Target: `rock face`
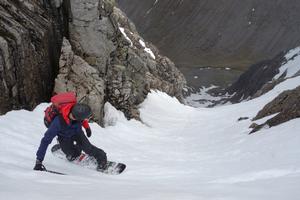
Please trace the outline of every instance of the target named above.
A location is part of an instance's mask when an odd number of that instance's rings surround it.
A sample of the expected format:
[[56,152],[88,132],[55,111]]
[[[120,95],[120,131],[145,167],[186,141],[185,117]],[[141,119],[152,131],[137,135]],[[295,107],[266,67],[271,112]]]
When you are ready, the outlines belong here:
[[[139,118],[137,107],[145,98],[150,89],[158,89],[178,98],[179,100],[183,99],[183,88],[186,82],[183,76],[176,68],[173,62],[161,55],[154,46],[146,42],[140,37],[132,23],[115,5],[115,0],[49,0],[45,1],[27,0],[1,0],[0,5],[0,74],[1,78],[0,87],[1,92],[0,103],[0,115],[12,109],[23,108],[32,109],[37,103],[48,101],[53,92],[76,91],[79,101],[90,104],[94,113],[94,119],[101,124],[103,116],[103,107],[105,102],[109,102],[118,109],[123,111],[127,118]],[[67,37],[63,43],[63,36]]]
[[300,47],[288,51],[282,52],[270,60],[263,61],[254,65],[250,66],[248,70],[240,76],[238,80],[225,90],[227,92],[233,95],[229,100],[234,103],[239,102],[243,100],[255,98],[269,91],[274,88],[277,84],[292,76],[292,75],[287,74],[287,67],[292,66],[296,71],[297,67],[299,61],[300,63]]
[[119,9],[115,7],[114,1],[108,0],[99,1],[97,0],[75,0],[70,2],[71,12],[70,11],[69,36],[71,45],[74,52],[73,53],[69,44],[65,40],[60,61],[60,72],[56,81],[55,92],[75,90],[78,97],[87,97],[83,100],[90,105],[95,113],[95,120],[101,124],[104,103],[107,101],[119,110],[123,111],[127,118],[134,118],[139,119],[139,115],[137,107],[145,98],[148,93],[151,89],[158,89],[178,98],[179,100],[183,100],[183,88],[185,85],[185,80],[183,76],[177,69],[172,61],[165,57],[160,55],[157,49],[143,40],[136,31],[135,27],[130,21]]
[[300,116],[300,86],[292,90],[286,91],[282,93],[272,101],[265,106],[256,116],[253,120],[257,120],[265,117],[270,115],[277,114],[276,116],[266,121],[265,123],[255,126],[251,132],[252,133],[253,133],[259,130],[263,127],[267,125],[270,127],[280,124],[295,118],[299,118]]
[[[262,62],[252,66],[245,73],[240,76],[239,80],[226,90],[228,92],[234,95],[229,100],[235,103],[243,100],[256,98],[266,93],[274,88],[278,84],[286,80],[300,75],[300,46],[287,52],[283,52],[277,55],[274,59]],[[275,114],[277,114],[262,124],[253,123],[249,128],[253,128],[250,133],[254,133],[264,127],[272,127],[298,117],[300,117],[300,106],[299,102],[300,98],[300,86],[292,90],[286,91],[282,93],[264,107],[252,120],[253,121]]]
[[54,91],[57,93],[68,91],[76,91],[77,95],[77,99],[81,102],[91,105],[93,113],[94,119],[102,119],[103,115],[103,109],[101,104],[104,100],[105,93],[104,92],[105,84],[103,79],[99,75],[98,71],[87,63],[87,62],[80,57],[75,55],[70,44],[67,39],[64,39],[61,54],[59,65],[60,67],[59,74],[55,80],[55,86]]
[[3,114],[12,109],[17,109],[22,108],[31,109],[42,101],[46,101],[51,95],[53,87],[53,83],[58,67],[58,62],[62,37],[64,31],[61,25],[63,24],[62,17],[63,10],[59,11],[53,3],[40,3],[39,1],[31,0],[24,1],[18,0],[0,0],[0,79],[1,77],[0,88],[1,93],[0,100],[0,114]]
[[219,1],[215,0],[203,0],[199,1],[193,0],[149,0],[145,1],[137,0],[116,0],[121,8],[135,24],[138,30],[145,39],[154,43],[162,52],[173,60],[178,67],[205,66],[247,68],[248,66],[261,61],[271,59],[280,52],[286,50],[299,46],[300,42],[300,2],[293,0],[281,0],[271,1],[249,0],[242,1],[238,0]]
[[[229,101],[236,103],[249,98],[257,97],[259,92],[260,95],[272,89],[278,82],[277,80],[270,84],[270,80],[272,82],[273,77],[279,72],[279,68],[283,65],[281,64],[288,61],[284,58],[285,53],[283,52],[274,57],[273,59],[269,60],[262,61],[249,67],[249,69],[239,77],[240,78],[225,90],[230,94],[234,94]],[[268,90],[261,90],[264,88],[268,88]]]

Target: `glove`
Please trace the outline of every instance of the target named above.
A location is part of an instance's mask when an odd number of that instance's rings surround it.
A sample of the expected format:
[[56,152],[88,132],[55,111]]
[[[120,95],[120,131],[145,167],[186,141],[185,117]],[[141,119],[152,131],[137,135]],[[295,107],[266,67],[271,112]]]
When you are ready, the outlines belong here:
[[92,133],[90,128],[88,128],[87,127],[86,132],[87,137],[91,137]]
[[33,169],[35,170],[42,171],[46,171],[46,169],[44,165],[41,163],[43,162],[37,159],[36,162],[36,163]]

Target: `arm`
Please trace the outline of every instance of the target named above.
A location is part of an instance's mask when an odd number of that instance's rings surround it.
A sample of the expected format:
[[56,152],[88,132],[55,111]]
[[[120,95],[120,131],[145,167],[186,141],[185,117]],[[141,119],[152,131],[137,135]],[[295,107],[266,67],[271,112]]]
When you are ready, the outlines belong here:
[[41,141],[40,145],[36,154],[37,158],[38,161],[42,162],[44,159],[47,149],[49,145],[52,141],[55,136],[57,135],[60,130],[60,123],[58,117],[56,117],[52,122],[48,129],[45,133],[44,136]]
[[86,119],[82,122],[82,126],[85,128],[87,136],[90,137],[92,133],[87,119]]

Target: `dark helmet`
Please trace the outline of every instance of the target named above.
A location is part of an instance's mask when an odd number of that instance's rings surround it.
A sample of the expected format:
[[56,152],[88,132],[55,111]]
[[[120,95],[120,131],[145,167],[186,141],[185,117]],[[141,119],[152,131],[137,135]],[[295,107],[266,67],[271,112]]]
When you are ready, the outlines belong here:
[[73,106],[75,107],[73,107],[71,112],[75,119],[79,121],[81,121],[90,117],[92,114],[91,108],[88,105],[84,104],[78,103]]

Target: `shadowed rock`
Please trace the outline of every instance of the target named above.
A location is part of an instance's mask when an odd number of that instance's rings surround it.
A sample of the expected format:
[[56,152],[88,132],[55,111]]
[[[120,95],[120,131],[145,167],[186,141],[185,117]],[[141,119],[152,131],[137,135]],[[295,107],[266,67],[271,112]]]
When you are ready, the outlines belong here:
[[18,0],[0,0],[0,76],[1,80],[0,85],[0,114],[3,114],[12,109],[18,109],[22,108],[31,109],[41,102],[48,100],[52,92],[54,79],[58,69],[58,64],[62,35],[64,31],[62,18],[64,10],[60,9],[62,5],[48,2],[43,4],[39,1],[31,0],[24,1]]
[[248,99],[259,96],[258,92],[260,95],[272,89],[279,81],[274,80],[273,84],[272,81],[273,77],[278,73],[279,73],[279,69],[286,60],[284,56],[286,54],[282,52],[272,59],[260,62],[249,67],[249,69],[239,77],[240,78],[225,90],[230,94],[234,94],[230,99],[231,102],[236,103],[246,99]]

